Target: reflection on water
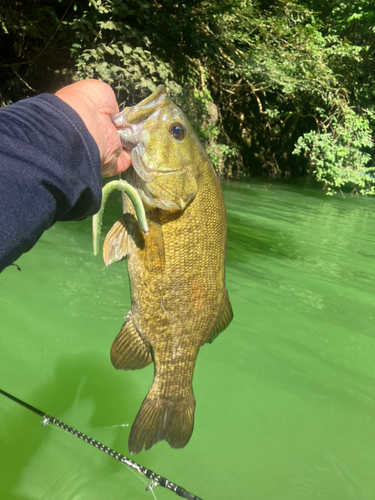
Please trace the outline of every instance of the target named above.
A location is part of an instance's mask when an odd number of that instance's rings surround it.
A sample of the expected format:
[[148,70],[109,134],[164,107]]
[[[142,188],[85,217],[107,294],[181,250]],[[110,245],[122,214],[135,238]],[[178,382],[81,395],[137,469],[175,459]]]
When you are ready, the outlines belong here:
[[[236,317],[231,325],[212,345],[201,348],[193,384],[197,401],[195,430],[191,441],[184,450],[173,450],[163,442],[135,459],[207,500],[235,498],[282,500],[373,499],[375,495],[373,476],[375,429],[375,298],[375,228],[373,199],[326,197],[312,185],[255,181],[223,183],[228,218],[227,285]],[[118,426],[132,423],[152,380],[152,367],[136,372],[116,372],[109,362],[109,349],[130,307],[129,288],[125,262],[105,269],[100,258],[92,257],[90,220],[82,223],[60,223],[45,234],[34,250],[19,260],[22,273],[11,267],[0,276],[0,371],[1,387],[60,419],[127,455],[127,439],[130,428]],[[8,401],[0,398],[0,456],[1,476],[0,497],[9,500],[54,499],[153,498],[141,481],[121,465],[73,437],[51,427],[41,428],[38,417]],[[120,203],[112,198],[105,217],[105,230],[119,217]],[[157,499],[172,498],[172,492],[155,489]]]

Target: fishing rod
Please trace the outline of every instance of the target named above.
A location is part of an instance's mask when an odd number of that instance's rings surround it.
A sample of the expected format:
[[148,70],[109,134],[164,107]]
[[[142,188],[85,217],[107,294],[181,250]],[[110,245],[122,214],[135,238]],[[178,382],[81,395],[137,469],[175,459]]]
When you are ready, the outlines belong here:
[[176,493],[179,496],[188,500],[202,500],[202,499],[188,492],[183,488],[173,483],[167,479],[159,475],[137,463],[129,459],[123,455],[108,447],[83,433],[34,407],[1,389],[0,390],[0,394],[20,405],[43,418],[42,425],[45,426],[49,424],[53,424],[67,432],[91,445],[127,466],[137,471],[152,481],[146,488],[146,492],[158,486],[161,486]]

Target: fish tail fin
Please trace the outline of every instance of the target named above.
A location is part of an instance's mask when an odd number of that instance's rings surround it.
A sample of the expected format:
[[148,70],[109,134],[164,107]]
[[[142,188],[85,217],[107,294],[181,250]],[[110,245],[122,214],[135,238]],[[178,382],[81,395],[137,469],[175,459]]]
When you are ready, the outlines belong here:
[[167,441],[172,448],[182,448],[187,444],[191,437],[194,425],[195,400],[192,389],[183,398],[174,400],[170,398],[161,396],[153,384],[148,394],[144,400],[131,429],[129,437],[129,449],[130,453],[139,453],[144,447],[146,451],[159,441],[163,440]]

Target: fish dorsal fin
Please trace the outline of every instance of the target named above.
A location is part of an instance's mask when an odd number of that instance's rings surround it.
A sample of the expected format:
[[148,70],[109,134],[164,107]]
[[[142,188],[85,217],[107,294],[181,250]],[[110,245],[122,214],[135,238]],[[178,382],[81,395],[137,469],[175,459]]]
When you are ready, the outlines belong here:
[[131,250],[130,240],[132,239],[137,246],[144,247],[144,237],[142,232],[134,215],[129,213],[126,213],[112,226],[105,239],[103,246],[103,257],[106,267],[114,262],[118,262],[126,258],[129,254]]
[[112,363],[116,369],[131,370],[140,369],[150,364],[152,361],[151,349],[145,343],[135,327],[131,314],[129,313],[126,320],[112,345],[110,354]]
[[225,330],[232,320],[233,318],[233,312],[227,291],[225,287],[221,305],[216,321],[212,330],[206,342],[211,343],[215,340],[220,333]]

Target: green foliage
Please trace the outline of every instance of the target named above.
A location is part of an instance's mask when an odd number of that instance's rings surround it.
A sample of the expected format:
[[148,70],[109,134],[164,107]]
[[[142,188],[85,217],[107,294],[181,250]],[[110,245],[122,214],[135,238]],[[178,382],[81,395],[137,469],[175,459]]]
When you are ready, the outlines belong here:
[[357,193],[373,193],[374,156],[373,152],[375,104],[374,10],[371,0],[352,2],[317,0],[281,0],[249,2],[242,0],[193,0],[183,3],[173,0],[74,0],[26,0],[21,4],[12,0],[0,9],[0,42],[4,49],[0,55],[0,62],[4,75],[0,90],[3,103],[43,91],[53,91],[62,85],[81,78],[98,78],[112,84],[120,104],[132,105],[150,93],[159,83],[165,83],[174,100],[183,108],[206,147],[216,169],[226,175],[315,175],[330,194],[347,184]]
[[0,83],[0,95],[1,105],[8,104],[18,99],[39,93],[46,90],[50,86],[52,81],[56,80],[56,89],[70,80],[66,76],[70,52],[65,48],[68,43],[68,34],[64,29],[63,23],[73,5],[67,0],[52,0],[45,2],[30,0],[19,1],[14,0],[7,1],[0,4],[0,67],[2,75]]
[[305,153],[309,159],[313,171],[318,181],[322,181],[328,194],[333,194],[344,185],[354,186],[353,191],[362,195],[375,194],[375,185],[374,168],[368,165],[371,159],[371,155],[365,151],[371,151],[374,145],[371,135],[370,125],[367,119],[357,115],[352,109],[348,108],[344,110],[344,117],[340,120],[335,116],[329,125],[325,127],[324,131],[311,131],[306,133],[298,139],[295,149],[292,153],[297,154]]
[[173,95],[181,94],[181,87],[173,80],[174,74],[171,65],[159,57],[150,50],[151,43],[146,34],[131,26],[128,22],[134,22],[133,17],[137,14],[137,10],[147,18],[151,15],[152,5],[147,2],[141,3],[123,2],[119,0],[91,0],[89,7],[79,19],[75,19],[72,25],[75,35],[76,41],[71,48],[71,53],[76,65],[75,81],[85,78],[98,78],[112,85],[120,99],[126,100],[130,105],[152,92],[162,81]]

